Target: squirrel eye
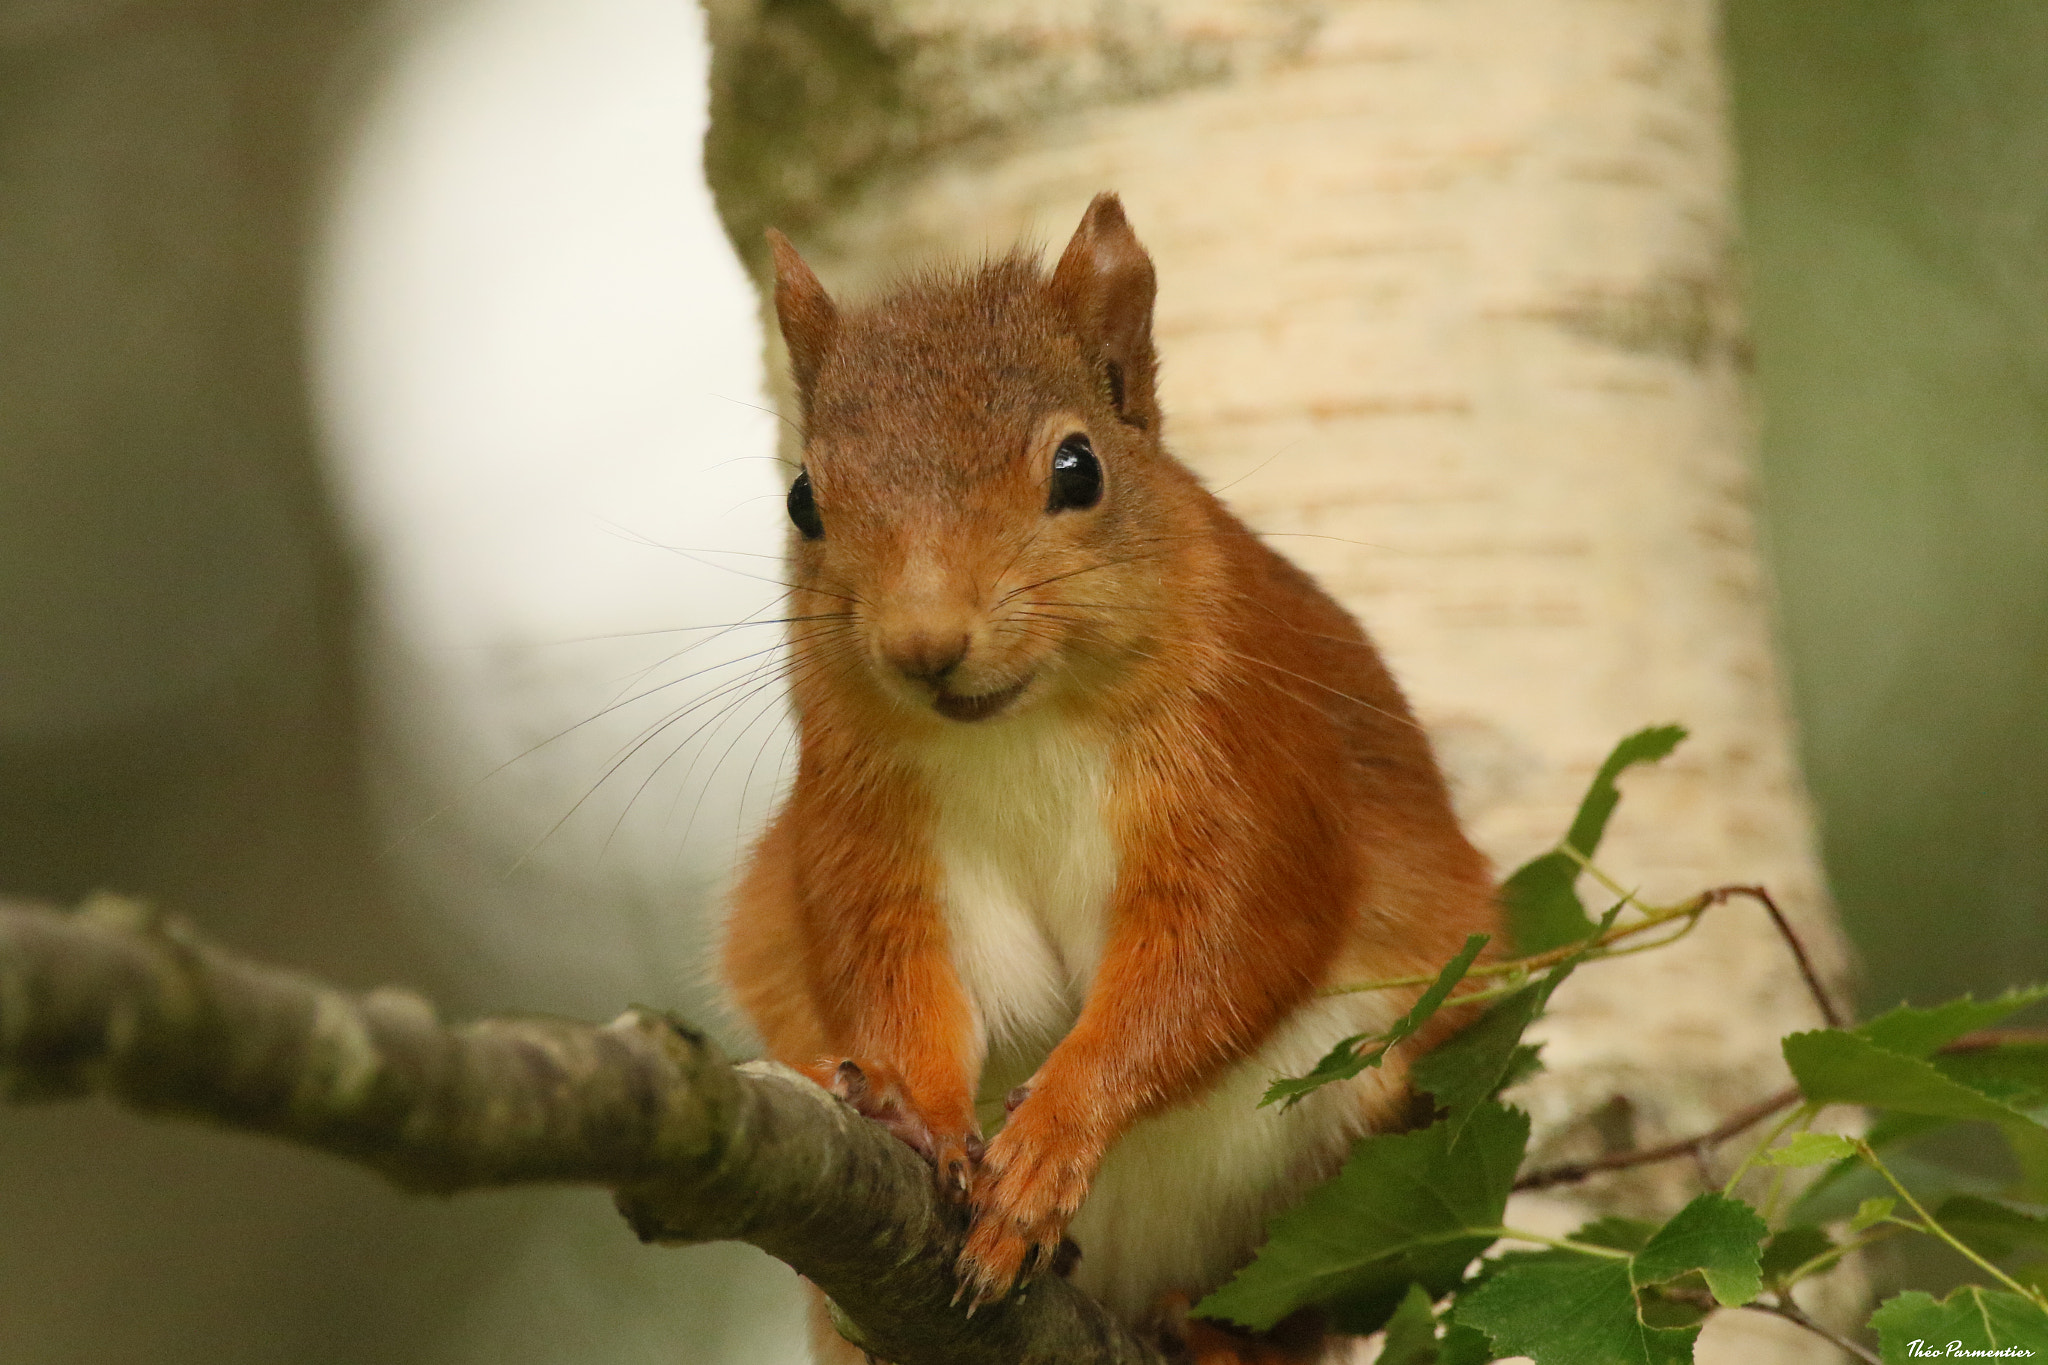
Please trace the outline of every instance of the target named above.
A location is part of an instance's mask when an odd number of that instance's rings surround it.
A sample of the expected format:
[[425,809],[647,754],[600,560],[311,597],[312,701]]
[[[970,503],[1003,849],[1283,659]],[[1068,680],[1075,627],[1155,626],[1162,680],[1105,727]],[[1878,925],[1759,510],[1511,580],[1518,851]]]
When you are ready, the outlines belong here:
[[791,521],[806,540],[821,539],[825,531],[822,520],[816,507],[811,483],[807,470],[801,470],[789,490],[786,502],[787,512]]
[[1094,506],[1099,500],[1102,492],[1102,469],[1088,438],[1079,432],[1069,435],[1061,442],[1054,456],[1046,511],[1051,513],[1069,509],[1083,509]]

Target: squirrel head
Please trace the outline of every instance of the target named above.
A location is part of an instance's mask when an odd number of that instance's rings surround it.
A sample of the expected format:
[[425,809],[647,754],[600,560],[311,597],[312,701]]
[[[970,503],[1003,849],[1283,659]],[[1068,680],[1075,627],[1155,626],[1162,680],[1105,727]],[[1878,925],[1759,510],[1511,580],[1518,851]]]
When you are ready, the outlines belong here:
[[803,467],[790,488],[791,562],[797,585],[795,648],[817,666],[796,671],[894,708],[951,722],[981,720],[1043,704],[1081,704],[1156,660],[1176,594],[1195,588],[1207,497],[1162,447],[1151,326],[1156,274],[1114,194],[1097,195],[1050,275],[1031,257],[1015,253],[972,270],[924,273],[869,306],[842,311],[786,238],[772,230],[776,308],[804,421]]

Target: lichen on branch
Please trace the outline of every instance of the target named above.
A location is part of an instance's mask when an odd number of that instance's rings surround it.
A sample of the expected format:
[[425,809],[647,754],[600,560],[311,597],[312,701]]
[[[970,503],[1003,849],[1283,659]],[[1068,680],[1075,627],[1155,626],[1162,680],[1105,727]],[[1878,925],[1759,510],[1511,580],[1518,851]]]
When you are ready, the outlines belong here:
[[780,1258],[825,1290],[864,1346],[899,1365],[1061,1362],[1160,1365],[1162,1358],[1062,1280],[1045,1279],[971,1317],[956,1305],[953,1264],[964,1215],[938,1198],[928,1171],[906,1147],[796,1074],[770,1064],[730,1065],[706,1037],[663,1014],[635,1009],[602,1026],[546,1017],[492,1018],[448,1026],[420,996],[387,989],[358,994],[236,956],[127,900],[100,896],[75,913],[0,901],[0,1098],[21,1101],[104,1095],[130,1107],[269,1135],[366,1164],[407,1189],[444,1193],[525,1183],[584,1183],[611,1189],[634,1230],[651,1242],[747,1241]]

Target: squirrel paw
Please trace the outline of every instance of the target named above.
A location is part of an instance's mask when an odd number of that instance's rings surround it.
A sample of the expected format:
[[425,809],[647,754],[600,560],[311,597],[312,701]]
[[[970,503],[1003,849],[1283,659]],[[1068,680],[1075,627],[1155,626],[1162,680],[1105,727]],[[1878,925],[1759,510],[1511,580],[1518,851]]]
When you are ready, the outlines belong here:
[[1062,1234],[1084,1199],[1096,1160],[1087,1152],[1036,1138],[1037,1126],[1022,1118],[1029,1110],[1023,1108],[986,1148],[972,1192],[973,1223],[959,1262],[962,1291],[973,1308],[1003,1297],[1019,1280],[1028,1280],[1047,1270],[1065,1274],[1079,1254]]
[[932,1128],[910,1102],[899,1074],[885,1064],[858,1061],[848,1058],[832,1066],[824,1087],[865,1117],[878,1123],[932,1165],[942,1194],[957,1203],[967,1200],[973,1173],[982,1155],[982,1141],[975,1132],[943,1133]]

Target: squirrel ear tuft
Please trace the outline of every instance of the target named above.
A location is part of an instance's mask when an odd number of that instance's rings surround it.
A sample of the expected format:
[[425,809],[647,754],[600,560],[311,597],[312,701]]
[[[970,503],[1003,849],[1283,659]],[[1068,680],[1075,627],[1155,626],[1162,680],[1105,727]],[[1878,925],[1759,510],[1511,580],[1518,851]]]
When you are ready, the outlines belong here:
[[1157,431],[1158,413],[1154,391],[1155,359],[1150,329],[1157,281],[1152,262],[1129,225],[1116,194],[1104,192],[1092,201],[1054,271],[1049,289],[1071,324],[1120,418],[1130,425]]
[[789,353],[792,373],[800,398],[807,406],[817,374],[839,325],[837,309],[825,289],[788,239],[772,227],[765,232],[772,251],[775,276],[774,301],[780,329]]

